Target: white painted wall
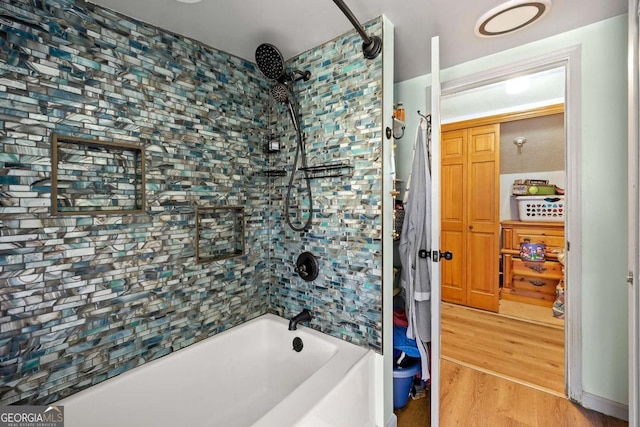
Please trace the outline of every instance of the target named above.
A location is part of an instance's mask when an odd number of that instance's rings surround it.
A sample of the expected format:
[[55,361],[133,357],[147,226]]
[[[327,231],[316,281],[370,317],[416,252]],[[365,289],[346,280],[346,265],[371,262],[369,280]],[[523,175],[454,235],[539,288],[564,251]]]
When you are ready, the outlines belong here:
[[[627,16],[623,15],[444,70],[442,74],[443,81],[448,81],[577,45],[581,46],[582,72],[582,158],[576,160],[581,162],[583,182],[582,207],[582,283],[575,286],[582,286],[583,389],[589,403],[594,397],[620,404],[628,404],[627,328],[628,322],[626,275],[627,267],[627,85]],[[403,101],[406,109],[407,136],[397,142],[396,162],[398,179],[408,176],[413,142],[418,121],[415,110],[427,111],[426,88],[431,82],[428,75],[397,83],[395,87],[395,99]]]
[[430,106],[428,106],[428,91],[431,84],[431,79],[430,75],[426,75],[395,84],[394,89],[394,98],[396,102],[403,101],[405,106],[406,113],[404,138],[395,140],[396,177],[400,180],[402,185],[397,185],[397,190],[400,191],[399,199],[403,200],[407,181],[411,167],[413,155],[413,149],[417,134],[417,129],[420,119],[417,113],[418,110],[425,115],[430,112]]

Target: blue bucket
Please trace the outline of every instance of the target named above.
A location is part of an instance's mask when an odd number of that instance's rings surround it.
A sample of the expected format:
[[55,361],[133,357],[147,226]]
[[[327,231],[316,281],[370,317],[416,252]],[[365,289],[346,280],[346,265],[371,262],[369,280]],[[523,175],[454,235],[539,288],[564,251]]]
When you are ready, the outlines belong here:
[[421,365],[419,361],[405,368],[395,367],[393,371],[393,383],[394,409],[399,409],[403,407],[407,404],[413,381],[413,379],[421,370]]

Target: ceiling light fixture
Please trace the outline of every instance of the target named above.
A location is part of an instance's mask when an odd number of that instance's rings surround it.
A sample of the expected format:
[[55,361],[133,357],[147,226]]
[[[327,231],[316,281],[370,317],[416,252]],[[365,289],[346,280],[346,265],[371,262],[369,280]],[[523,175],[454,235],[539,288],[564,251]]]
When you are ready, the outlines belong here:
[[521,29],[529,25],[543,17],[551,8],[551,0],[510,0],[492,9],[480,17],[476,23],[475,32],[478,37],[490,37],[504,35]]
[[176,1],[181,3],[192,4],[201,2],[203,0],[176,0]]
[[517,94],[526,91],[529,87],[529,76],[521,76],[505,81],[505,92],[508,94]]

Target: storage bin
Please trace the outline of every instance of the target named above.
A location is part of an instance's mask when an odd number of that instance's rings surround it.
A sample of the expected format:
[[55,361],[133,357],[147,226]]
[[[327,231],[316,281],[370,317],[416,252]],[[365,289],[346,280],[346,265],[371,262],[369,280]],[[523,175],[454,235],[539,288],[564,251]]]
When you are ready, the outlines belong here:
[[543,195],[541,196],[521,196],[517,197],[519,217],[520,221],[558,222],[564,221],[565,209],[563,195]]
[[398,409],[406,406],[413,382],[413,378],[421,371],[421,365],[419,361],[405,368],[395,367],[393,370],[393,389],[394,409]]

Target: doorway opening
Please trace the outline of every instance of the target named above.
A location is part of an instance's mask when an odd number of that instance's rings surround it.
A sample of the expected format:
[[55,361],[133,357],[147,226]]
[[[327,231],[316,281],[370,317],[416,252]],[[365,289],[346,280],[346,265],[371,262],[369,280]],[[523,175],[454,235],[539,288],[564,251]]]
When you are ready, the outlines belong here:
[[516,77],[506,74],[485,84],[477,84],[444,94],[441,104],[442,125],[441,160],[441,248],[454,252],[454,262],[441,264],[442,298],[442,358],[465,364],[566,397],[565,352],[565,264],[565,215],[567,208],[565,193],[568,184],[567,135],[565,111],[567,66],[554,64],[541,68],[519,71]]

